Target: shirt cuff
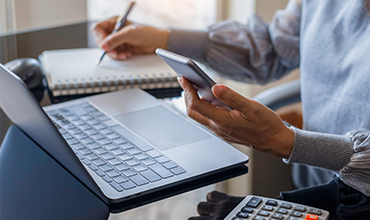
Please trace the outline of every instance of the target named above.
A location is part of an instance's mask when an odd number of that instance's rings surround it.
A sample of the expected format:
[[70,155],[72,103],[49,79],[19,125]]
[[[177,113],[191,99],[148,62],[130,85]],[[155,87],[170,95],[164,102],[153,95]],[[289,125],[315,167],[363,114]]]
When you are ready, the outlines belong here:
[[209,41],[208,32],[204,31],[200,31],[186,30],[171,28],[170,33],[169,40],[167,46],[167,50],[177,53],[195,60],[201,62],[205,63],[206,57],[206,52],[209,46]]
[[346,135],[339,135],[327,134],[316,132],[305,131],[294,127],[290,127],[294,130],[295,135],[294,146],[291,154],[289,159],[282,159],[286,163],[297,163],[319,167],[331,170],[337,172],[345,166],[349,162],[351,157],[354,153],[353,144],[350,138]]

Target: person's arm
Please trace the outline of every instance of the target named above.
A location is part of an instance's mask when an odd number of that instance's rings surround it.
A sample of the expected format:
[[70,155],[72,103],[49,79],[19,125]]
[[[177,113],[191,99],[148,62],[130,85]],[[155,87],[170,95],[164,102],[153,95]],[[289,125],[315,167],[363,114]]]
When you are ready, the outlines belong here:
[[341,180],[348,185],[370,197],[370,130],[355,130],[350,132],[345,135],[336,135],[305,131],[295,128],[293,128],[295,135],[294,147],[288,160],[283,160],[287,163],[299,163],[328,169],[338,173]]
[[174,28],[170,29],[170,34],[168,43],[166,49],[178,53],[209,65],[213,69],[224,77],[245,82],[256,82],[262,84],[275,80],[288,73],[299,66],[300,55],[299,54],[299,41],[301,10],[301,0],[291,0],[287,5],[286,9],[277,11],[271,24],[267,25],[261,18],[255,15],[250,18],[247,25],[231,21],[223,21],[210,26],[208,31],[197,31],[183,30]]

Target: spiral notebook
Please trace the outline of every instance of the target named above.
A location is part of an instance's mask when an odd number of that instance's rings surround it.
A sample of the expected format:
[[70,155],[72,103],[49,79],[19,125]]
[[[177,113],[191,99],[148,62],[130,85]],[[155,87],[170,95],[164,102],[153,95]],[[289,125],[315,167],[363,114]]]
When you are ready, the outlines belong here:
[[125,61],[118,61],[113,59],[106,55],[98,67],[97,62],[103,51],[98,48],[83,48],[81,49],[76,49],[56,50],[44,51],[39,58],[42,64],[43,69],[47,79],[49,87],[55,97],[64,96],[86,94],[93,94],[119,90],[127,88],[158,89],[163,88],[172,88],[179,87],[177,80],[177,74],[163,61],[156,55],[136,55]]

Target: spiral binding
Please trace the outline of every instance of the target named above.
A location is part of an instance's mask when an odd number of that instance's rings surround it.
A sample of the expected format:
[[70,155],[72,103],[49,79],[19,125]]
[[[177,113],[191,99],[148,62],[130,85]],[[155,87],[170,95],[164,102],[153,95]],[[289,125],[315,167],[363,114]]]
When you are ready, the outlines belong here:
[[64,81],[58,80],[52,90],[54,96],[66,96],[70,95],[91,94],[101,93],[133,88],[150,89],[154,89],[175,88],[180,87],[174,75],[170,73],[165,74],[161,73],[157,76],[156,74],[152,74],[150,78],[148,74],[143,75],[145,76],[137,75],[130,75],[127,77],[124,76],[118,77],[117,76],[101,78],[102,77],[94,78],[84,78],[68,79]]

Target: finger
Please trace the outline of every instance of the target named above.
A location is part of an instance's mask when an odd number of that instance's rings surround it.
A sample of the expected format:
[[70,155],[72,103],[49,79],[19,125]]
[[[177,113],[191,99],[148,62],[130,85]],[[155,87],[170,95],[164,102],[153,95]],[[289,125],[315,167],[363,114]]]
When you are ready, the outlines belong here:
[[238,110],[242,112],[246,111],[251,108],[252,104],[251,100],[250,100],[224,85],[214,85],[212,88],[213,93],[215,96],[226,104],[234,109]]
[[198,216],[196,217],[191,217],[187,219],[189,220],[213,220],[212,217],[208,216]]
[[117,18],[117,16],[116,16],[101,22],[96,22],[91,25],[90,30],[94,33],[98,35],[104,35],[104,37],[105,37],[110,34],[113,30],[115,25],[115,22]]
[[220,120],[221,117],[222,119],[222,114],[224,114],[228,112],[228,110],[223,108],[219,108],[215,106],[209,102],[203,99],[199,98],[197,91],[190,82],[183,78],[181,78],[179,82],[185,93],[185,99],[186,105],[188,109],[191,109],[197,112],[206,118],[216,122]]
[[209,193],[208,192],[206,199],[207,197],[207,201],[212,202],[218,202],[224,200],[229,197],[227,194],[219,192],[220,191],[213,191]]
[[197,207],[197,211],[199,215],[207,215],[212,216],[213,212],[214,214],[215,208],[215,203],[207,202],[200,202]]
[[133,29],[132,26],[126,26],[119,31],[115,33],[113,33],[109,35],[102,41],[102,45],[101,46],[104,50],[109,51],[113,50],[120,46],[124,44],[132,44],[137,38],[133,35],[136,35],[131,30]]

